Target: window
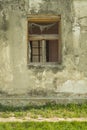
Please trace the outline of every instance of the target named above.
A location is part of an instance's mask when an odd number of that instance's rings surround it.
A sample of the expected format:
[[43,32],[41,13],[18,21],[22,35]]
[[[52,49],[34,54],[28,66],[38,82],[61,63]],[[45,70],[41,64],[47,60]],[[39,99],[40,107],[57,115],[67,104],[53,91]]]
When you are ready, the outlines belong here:
[[28,57],[28,64],[31,63],[60,63],[61,61],[61,45],[60,38],[61,40],[60,35],[60,16],[53,16],[49,17],[49,16],[47,17],[32,17],[28,18],[28,49],[27,53]]

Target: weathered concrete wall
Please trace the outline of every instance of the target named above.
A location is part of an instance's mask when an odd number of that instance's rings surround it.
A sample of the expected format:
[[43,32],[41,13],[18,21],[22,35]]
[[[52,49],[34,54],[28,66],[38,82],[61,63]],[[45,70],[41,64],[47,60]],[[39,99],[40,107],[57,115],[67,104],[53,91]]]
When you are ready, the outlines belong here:
[[[85,0],[14,0],[0,0],[0,98],[5,99],[9,98],[13,99],[14,98],[25,98],[23,99],[30,98],[46,98],[48,99],[50,98],[61,99],[59,98],[73,100],[73,98],[76,99],[86,99],[87,97],[87,59],[86,61],[87,53],[87,1]],[[62,28],[61,33],[62,31],[62,64],[55,67],[56,66],[34,67],[28,68],[27,65],[27,17],[30,15],[35,15],[33,14],[40,15],[40,14],[47,15],[61,15]],[[4,99],[4,104],[6,102]]]

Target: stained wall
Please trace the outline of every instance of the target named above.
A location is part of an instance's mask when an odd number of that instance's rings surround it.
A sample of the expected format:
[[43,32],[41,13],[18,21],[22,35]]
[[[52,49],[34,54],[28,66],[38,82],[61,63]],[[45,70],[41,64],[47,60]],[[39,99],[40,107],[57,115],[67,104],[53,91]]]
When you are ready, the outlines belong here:
[[[14,0],[0,0],[0,102],[4,103],[13,103],[15,98],[15,103],[21,100],[22,105],[27,101],[25,100],[43,99],[47,100],[52,99],[57,100],[60,102],[70,102],[86,101],[87,97],[87,59],[86,61],[87,53],[87,0]],[[27,17],[32,15],[61,15],[61,22],[62,56],[62,63],[55,66],[51,65],[47,66],[30,66],[32,67],[27,66]]]

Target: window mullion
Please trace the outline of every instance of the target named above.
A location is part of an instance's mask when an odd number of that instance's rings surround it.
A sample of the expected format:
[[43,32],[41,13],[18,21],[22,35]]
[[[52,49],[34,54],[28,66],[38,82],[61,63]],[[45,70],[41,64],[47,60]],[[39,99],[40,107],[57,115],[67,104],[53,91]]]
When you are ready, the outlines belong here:
[[40,63],[40,41],[38,41],[38,60]]
[[42,41],[42,62],[45,63],[46,61],[46,40],[42,40],[41,43]]

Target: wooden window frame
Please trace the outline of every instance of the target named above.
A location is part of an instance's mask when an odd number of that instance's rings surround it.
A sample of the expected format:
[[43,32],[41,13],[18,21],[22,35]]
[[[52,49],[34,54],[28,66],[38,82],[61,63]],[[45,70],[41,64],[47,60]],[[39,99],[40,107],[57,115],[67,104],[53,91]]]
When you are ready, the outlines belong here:
[[[60,64],[62,60],[61,61],[62,57],[62,52],[60,51],[62,51],[61,47],[62,49],[61,36],[61,16],[29,16],[27,19],[27,65],[31,65],[32,63],[32,65],[39,64],[47,64],[45,65],[50,64]],[[58,61],[54,63],[55,62],[46,62],[44,59],[46,58],[43,58],[43,61],[39,63],[37,62],[31,62],[29,58],[29,41],[32,40],[42,40],[43,39],[42,36],[36,35],[31,35],[29,39],[29,23],[33,23],[31,22],[40,23],[49,23],[58,22],[59,23],[58,26],[59,30],[59,34],[56,34],[54,37],[52,34],[47,37],[46,36],[45,34],[44,36],[44,40],[52,40],[53,39],[58,40],[58,48],[59,46],[58,51]],[[43,47],[42,54],[45,50],[43,49],[46,47]],[[43,44],[42,42],[43,46],[45,46],[44,43]],[[45,57],[43,53],[42,55]]]

